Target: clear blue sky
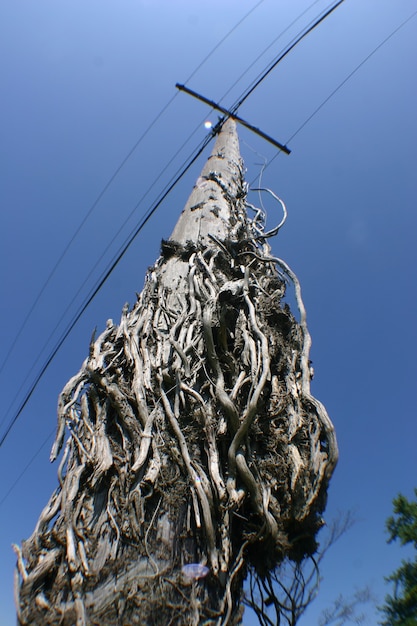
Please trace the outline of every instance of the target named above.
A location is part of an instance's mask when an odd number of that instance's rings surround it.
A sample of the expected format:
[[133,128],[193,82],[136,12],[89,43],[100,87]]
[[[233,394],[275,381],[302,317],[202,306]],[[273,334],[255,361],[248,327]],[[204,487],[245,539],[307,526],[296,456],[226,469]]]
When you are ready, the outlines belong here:
[[[313,342],[314,394],[324,402],[337,430],[341,458],[331,486],[326,519],[350,509],[358,521],[331,551],[324,563],[322,592],[300,626],[317,623],[317,615],[338,595],[369,585],[380,603],[386,590],[383,580],[399,563],[406,551],[386,544],[384,521],[391,512],[391,500],[400,490],[410,497],[417,482],[416,362],[417,340],[416,248],[417,24],[416,17],[379,49],[290,142],[291,156],[280,155],[266,168],[262,182],[285,200],[289,213],[287,224],[273,244],[274,253],[288,261],[301,280]],[[1,202],[0,223],[0,341],[2,362],[49,274],[105,184],[147,127],[175,93],[175,82],[184,83],[204,58],[257,2],[253,0],[38,0],[3,0],[0,7]],[[182,162],[205,135],[206,106],[180,93],[146,136],[86,222],[32,312],[1,373],[2,433],[53,345],[127,235]],[[85,359],[93,327],[103,328],[108,317],[118,321],[122,305],[142,289],[145,270],[158,257],[160,240],[170,233],[203,163],[204,157],[156,212],[64,345],[0,450],[0,501],[32,457],[47,443],[0,507],[0,624],[14,625],[12,544],[29,536],[56,482],[56,467],[48,462],[59,392]],[[286,58],[240,109],[240,115],[285,143],[343,80],[417,8],[416,0],[348,0]],[[264,0],[193,76],[188,86],[217,101],[232,88],[222,103],[232,104],[271,60],[328,2],[319,1],[236,82],[263,50],[310,4],[310,0]],[[245,129],[238,129],[249,181],[256,180],[264,159],[270,162],[276,150]],[[144,193],[162,172],[158,181],[126,225],[122,226]],[[196,130],[186,149],[167,165],[187,137]],[[370,608],[368,624],[377,623]],[[270,224],[277,222],[271,205]]]

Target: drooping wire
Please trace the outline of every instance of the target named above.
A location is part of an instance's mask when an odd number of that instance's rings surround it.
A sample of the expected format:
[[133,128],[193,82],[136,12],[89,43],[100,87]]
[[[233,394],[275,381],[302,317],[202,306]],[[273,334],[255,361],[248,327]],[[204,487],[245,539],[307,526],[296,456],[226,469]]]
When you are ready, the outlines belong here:
[[[121,170],[144,138],[166,110],[178,94],[177,92],[155,118],[141,136],[112,176],[95,201],[62,253],[28,313],[0,368],[0,374],[3,368],[33,311],[63,259],[87,220]],[[111,240],[106,249],[96,262],[62,315],[49,337],[45,345],[47,345],[63,320],[68,310],[73,304],[92,274],[103,258],[107,249],[111,246],[130,219],[138,206],[161,177],[164,170],[161,172],[123,223]],[[228,32],[195,69],[189,77],[186,82],[190,80],[220,46],[238,27],[264,0],[261,0]],[[315,0],[309,7],[299,14],[295,20],[275,38],[271,44],[261,53],[239,78],[237,83],[280,37],[320,0]],[[7,416],[31,374],[28,374],[17,391],[0,423],[1,427]],[[164,169],[166,169],[195,133],[194,131],[177,152]],[[227,95],[236,83],[223,95],[223,99]],[[39,355],[32,368],[39,362],[41,355]]]
[[377,51],[384,45],[402,28],[417,15],[417,11],[412,14],[396,28],[379,44],[348,74],[345,78],[322,102],[307,118],[289,138],[288,142],[294,139],[298,134],[325,105],[354,75]]
[[310,33],[332,13],[339,6],[345,1],[343,0],[338,0],[323,12],[319,17],[314,20],[298,35],[291,42],[273,61],[259,76],[230,109],[234,113],[238,110],[243,103],[283,59]]
[[[258,151],[245,140],[241,139],[241,142],[247,146],[251,152],[252,152],[263,160],[263,163],[259,163],[255,162],[254,164],[261,167],[258,175],[257,176],[258,182],[257,187],[261,188],[263,187],[262,182],[263,174],[268,164],[268,160],[266,156],[262,154]],[[258,198],[260,207],[263,213],[266,215],[266,211],[263,203],[262,194],[259,190],[258,193]],[[252,191],[252,187],[254,183],[253,180],[249,190]]]
[[74,242],[91,215],[118,175],[134,153],[143,140],[172,103],[177,94],[173,96],[157,115],[142,134],[116,169],[99,194],[76,229],[51,270],[39,292],[28,311],[0,367],[0,375],[3,370],[23,332],[32,314],[68,252]]
[[[278,225],[266,232],[263,229],[260,233],[260,238],[263,239],[269,238],[275,236],[285,223],[288,215],[286,206],[283,200],[279,197],[269,188],[260,187],[258,188],[250,188],[251,191],[265,192],[270,194],[279,204],[282,210],[282,217]],[[262,210],[266,213],[264,209]]]
[[[132,147],[119,165],[115,170],[102,189],[71,237],[67,244],[58,258],[27,313],[4,358],[0,366],[0,374],[1,374],[24,330],[32,314],[75,240],[103,197],[111,186],[121,171],[150,131],[160,119],[173,102],[178,95],[177,90],[151,122]],[[248,11],[223,37],[202,60],[189,76],[186,82],[189,82],[211,57],[216,51],[233,33],[265,0],[259,0],[259,2]]]
[[[22,323],[0,366],[0,375],[4,368],[25,328],[33,312],[64,258],[87,221],[120,172],[129,160],[140,144],[166,111],[178,95],[177,91],[160,111],[142,134],[117,168],[95,200],[74,233],[53,267],[41,289],[31,306]],[[46,341],[45,346],[32,366],[31,371],[37,365],[41,358],[42,353],[56,332],[69,310],[95,270],[102,260],[106,252],[115,241],[131,218],[141,202],[145,199],[150,191],[157,183],[167,169],[196,132],[197,127],[182,145],[156,178],[117,231],[104,251],[98,259],[68,305]],[[231,35],[265,0],[259,0],[226,34],[203,59],[188,77],[187,82],[191,80],[215,52]],[[30,371],[21,384],[0,422],[0,427],[4,424],[10,411],[20,394],[30,376]]]
[[[0,449],[33,393],[38,384],[65,340],[87,307],[94,298],[117,264],[121,257],[116,262],[105,275],[103,279],[99,284],[87,298],[86,303],[81,308],[70,323],[66,330],[39,372],[20,406],[9,423],[4,434],[0,439]],[[234,105],[232,110],[236,111],[237,109],[272,70],[294,47],[341,4],[345,0],[339,0],[311,23],[307,28],[302,31],[276,60],[265,70],[261,76],[241,97],[238,105]],[[169,192],[204,149],[204,146],[202,149],[186,168],[173,185],[163,197],[161,201],[156,203],[155,209],[151,211],[150,215],[144,218],[143,226]],[[121,252],[122,257],[136,236],[137,232],[126,246],[128,247]]]
[[[337,86],[302,123],[297,129],[286,141],[286,145],[292,141],[301,131],[346,83],[363,67],[365,63],[371,59],[375,53],[379,50],[410,21],[417,16],[417,11],[415,11],[398,26],[374,48]],[[282,152],[278,151],[274,155],[268,162],[263,169],[264,172],[275,160]],[[251,186],[255,183],[256,178],[251,182]]]
[[[128,240],[127,246],[123,247],[115,262],[105,274],[103,279],[99,281],[98,285],[87,298],[86,302],[82,305],[78,312],[70,323],[44,364],[34,381],[22,402],[9,423],[4,434],[0,439],[0,449],[3,444],[43,376],[65,340],[88,306],[97,294],[139,232],[175,185],[198,157],[204,149],[205,144],[202,149],[198,151],[195,157],[191,157],[189,164],[182,171],[159,201],[150,209],[143,220],[143,224]],[[312,22],[307,28],[302,31],[276,60],[263,72],[261,76],[241,97],[231,110],[235,111],[239,107],[262,81],[293,48],[341,4],[345,0],[339,0]],[[214,134],[210,133],[209,141]]]
[[[16,393],[11,401],[0,422],[0,427],[3,425],[30,377],[31,372],[38,364],[42,358],[42,354],[45,352],[48,345],[52,340],[56,332],[65,318],[67,313],[74,304],[85,286],[88,282],[95,270],[100,264],[104,257],[107,251],[117,239],[140,205],[160,179],[168,167],[172,164],[183,149],[201,126],[199,124],[166,164],[164,168],[161,168],[160,173],[141,197],[112,238],[87,275],[55,325],[38,356],[32,365],[31,369],[25,377]],[[182,169],[178,168],[173,177]],[[124,243],[119,250],[123,248]]]
[[15,488],[22,478],[39,455],[48,443],[51,439],[52,440],[55,432],[55,428],[51,430],[41,445],[27,462],[16,478],[12,483],[9,488],[3,496],[0,501],[0,508]]
[[[2,370],[25,327],[33,311],[69,249],[90,216],[121,170],[139,145],[179,93],[177,92],[154,119],[141,136],[116,170],[91,207],[60,256],[25,318],[21,327],[10,348],[0,369],[0,374]],[[32,367],[31,372],[40,360],[43,352],[61,324],[67,313],[74,303],[95,270],[102,260],[106,252],[112,245],[131,218],[138,207],[161,177],[164,172],[195,133],[195,130],[182,145],[151,185],[122,224],[111,240],[90,271],[66,308],[50,334],[45,344],[45,348],[40,353]],[[203,60],[192,73],[186,82],[191,79],[210,57],[214,52],[229,36],[264,0],[261,0],[237,23]],[[26,384],[30,376],[30,371],[21,384],[0,422],[0,428],[4,424],[8,415]],[[316,0],[304,11],[275,39],[273,43],[278,39],[319,0]],[[250,70],[251,64],[242,76]],[[41,368],[42,376],[46,369]],[[270,45],[263,53],[273,44]]]
[[[320,105],[313,112],[287,141],[286,144],[293,139],[311,120],[318,112],[361,67],[395,34],[413,18],[417,15],[417,10],[403,22],[393,31],[362,61],[356,67]],[[32,458],[0,502],[1,505],[9,495],[28,468],[46,444],[46,440]],[[58,346],[52,358],[53,358],[80,317],[98,291],[98,289],[83,307],[82,311],[66,333],[62,336]],[[262,169],[263,172],[280,153],[278,151],[274,156]],[[101,283],[101,287],[110,274],[108,271],[105,278]],[[38,383],[36,383],[31,390],[30,395],[33,393],[35,388]],[[39,379],[39,381],[49,364],[48,362]],[[5,435],[1,441],[0,446],[3,444],[7,435]],[[171,191],[174,185],[172,185],[166,195]],[[20,415],[14,418],[14,423]],[[20,414],[24,407],[22,406],[19,413]],[[146,221],[152,216],[150,215],[146,219]],[[48,439],[52,436],[49,434]],[[250,184],[254,184],[255,180]],[[29,399],[28,397],[25,406]],[[157,206],[153,209],[156,210]],[[159,202],[162,202],[164,198]]]
[[255,59],[234,82],[228,90],[227,90],[219,101],[221,103],[224,99],[242,79],[255,64],[266,54],[269,49],[279,41],[284,34],[289,31],[292,26],[293,26],[321,0],[314,0],[314,2],[310,5],[303,11],[283,30],[276,36],[273,40]]
[[[0,369],[0,373],[12,351],[34,309],[70,247],[91,214],[115,179],[141,142],[167,109],[178,94],[177,91],[154,119],[129,152],[98,196],[84,219],[65,248],[33,304]],[[29,391],[29,395],[18,409],[18,413],[12,420],[7,431],[0,442],[1,447],[12,427],[26,405],[43,375],[70,332],[108,277],[108,273],[91,296],[84,303],[73,321],[67,328],[56,345],[52,354],[47,360],[38,376]],[[315,0],[309,7],[297,16],[269,45],[246,69],[224,95],[222,100],[257,62],[276,42],[286,32],[306,13],[321,0]],[[189,82],[192,78],[220,46],[238,27],[251,14],[265,1],[260,0],[218,43],[185,81]],[[138,206],[161,177],[161,173],[136,205],[112,239],[108,247],[112,244],[130,219]],[[75,295],[69,306],[72,305],[94,270],[103,258],[104,252],[100,257]],[[29,376],[28,374],[8,409],[8,413],[21,391]],[[169,163],[170,164],[195,133],[195,130],[176,153]],[[62,321],[69,307],[66,310],[48,339],[48,343]],[[262,170],[267,166],[265,162]],[[27,470],[27,466],[22,474]]]
[[157,201],[151,206],[127,240],[104,274],[84,302],[76,314],[63,333],[44,364],[8,425],[4,434],[0,439],[0,448],[1,448],[31,397],[40,381],[61,347],[68,336],[84,312],[95,297],[138,235],[151,217],[180,180],[190,168],[204,150],[218,129],[216,127],[204,140],[194,152],[183,166],[180,172],[166,188]]
[[[213,54],[246,19],[266,0],[261,0],[244,15],[226,35],[221,39],[204,59],[200,63],[195,69],[185,82],[185,83],[189,82]],[[321,0],[316,0],[317,2]],[[178,95],[178,92],[175,93]]]

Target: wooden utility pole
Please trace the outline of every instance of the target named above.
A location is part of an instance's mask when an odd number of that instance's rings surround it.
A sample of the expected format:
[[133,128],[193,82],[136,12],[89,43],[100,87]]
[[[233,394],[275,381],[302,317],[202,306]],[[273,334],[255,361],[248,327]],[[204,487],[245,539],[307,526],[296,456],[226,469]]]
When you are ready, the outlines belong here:
[[[147,274],[144,288],[132,310],[125,306],[118,326],[109,320],[103,333],[90,344],[89,354],[78,373],[66,385],[59,398],[57,435],[50,459],[55,460],[63,447],[58,473],[59,485],[41,514],[33,534],[17,551],[16,593],[19,624],[32,625],[225,625],[241,624],[243,583],[249,567],[262,574],[276,567],[286,557],[297,559],[316,550],[315,537],[325,503],[328,483],[337,459],[337,446],[332,425],[322,404],[310,394],[309,337],[297,278],[284,262],[271,256],[260,212],[251,220],[246,213],[246,189],[234,120],[230,119],[221,127],[214,148],[169,239],[162,242],[161,256]],[[293,281],[300,314],[299,324],[282,300],[287,280]]]

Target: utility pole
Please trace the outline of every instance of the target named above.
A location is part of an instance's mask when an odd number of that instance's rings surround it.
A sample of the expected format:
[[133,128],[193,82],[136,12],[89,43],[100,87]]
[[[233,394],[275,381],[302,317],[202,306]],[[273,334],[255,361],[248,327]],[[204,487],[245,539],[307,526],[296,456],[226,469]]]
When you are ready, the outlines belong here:
[[[327,490],[338,455],[333,427],[322,404],[310,394],[309,338],[298,280],[285,262],[272,256],[260,211],[251,218],[247,215],[246,191],[235,123],[231,118],[221,126],[214,148],[169,239],[162,242],[161,255],[147,273],[144,288],[133,307],[124,306],[119,326],[109,320],[103,333],[91,342],[88,355],[79,372],[65,385],[58,402],[58,428],[50,459],[55,461],[63,448],[58,470],[58,487],[43,510],[32,536],[16,549],[18,560],[15,586],[19,625],[204,625],[222,626],[241,624],[243,583],[249,567],[261,574],[274,568],[286,557],[297,559],[314,552]],[[287,282],[293,282],[300,313],[300,323],[282,301]]]

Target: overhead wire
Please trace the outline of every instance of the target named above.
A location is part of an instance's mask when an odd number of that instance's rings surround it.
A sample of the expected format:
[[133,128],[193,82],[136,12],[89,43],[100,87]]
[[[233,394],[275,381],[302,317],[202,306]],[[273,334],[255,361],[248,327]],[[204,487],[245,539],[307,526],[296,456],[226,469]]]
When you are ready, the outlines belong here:
[[164,200],[204,150],[214,135],[214,130],[204,140],[184,165],[156,202],[152,205],[133,232],[129,237],[104,274],[100,279],[93,290],[86,299],[63,333],[39,372],[31,386],[0,439],[0,449],[8,436],[34,392],[41,379],[66,339],[84,312],[95,297],[129,248],[139,233]]
[[234,114],[254,91],[286,56],[310,33],[344,2],[344,0],[338,0],[338,1],[329,6],[319,17],[312,20],[308,26],[292,40],[292,41],[273,61],[258,77],[230,109]]
[[[73,234],[57,260],[24,318],[20,327],[6,353],[0,366],[0,374],[1,374],[34,311],[69,250],[90,217],[121,171],[150,131],[160,119],[178,95],[177,90],[150,123],[113,173],[91,206]],[[104,256],[104,252],[95,264],[69,304],[64,311],[61,317],[49,336],[44,347],[17,391],[9,406],[0,421],[0,428],[4,424],[11,409],[15,403],[30,376],[31,372],[40,360],[43,353],[68,312],[69,307],[73,305],[77,297]],[[265,0],[259,0],[220,40],[202,60],[187,78],[187,83],[191,80],[217,50],[236,30]],[[195,133],[195,130],[182,145],[153,182],[132,211],[112,238],[105,251],[111,246],[131,218],[139,203],[143,201],[162,176],[165,170],[169,166]]]
[[[63,259],[87,220],[115,179],[141,142],[167,109],[178,94],[177,91],[154,119],[135,144],[115,171],[93,204],[70,240],[47,279],[31,308],[0,369],[1,372],[29,318]],[[0,442],[1,447],[33,393],[37,385],[67,337],[103,284],[115,267],[113,263],[98,284],[90,297],[85,301],[72,321],[64,332],[30,388],[28,393],[8,427]],[[272,42],[246,69],[224,95],[223,100],[233,88],[248,72],[265,53],[304,15],[321,0],[315,0],[308,8],[300,13]],[[218,43],[196,68],[185,82],[189,82],[198,71],[221,45],[255,9],[259,7],[265,0],[260,0],[253,8],[244,15],[236,24]],[[114,242],[139,205],[160,178],[162,171],[136,205],[112,239],[110,245]],[[69,306],[73,304],[76,298],[103,257],[103,253],[92,269],[72,300]],[[28,375],[13,400],[8,410],[10,410],[20,393],[29,376]],[[168,166],[195,133],[194,131],[169,162]],[[68,309],[68,307],[52,332],[49,341],[63,320]],[[27,469],[27,466],[16,481],[18,481]],[[28,466],[33,462],[37,455],[34,455]],[[145,220],[142,227],[151,216],[150,214]],[[9,491],[1,502],[8,496]],[[116,265],[120,259],[118,255]],[[164,195],[160,202],[167,196]],[[39,362],[40,356],[35,364]]]
[[[127,244],[127,248],[119,252],[93,292],[86,300],[77,314],[62,336],[53,353],[44,366],[42,373],[38,378],[36,384],[33,384],[29,395],[22,404],[19,410],[19,414],[15,416],[6,433],[0,441],[0,447],[1,447],[15,422],[26,405],[44,372],[55,356],[64,341],[83,313],[105,282],[137,235],[170,192],[203,151],[212,137],[212,132],[202,143],[199,148],[197,153],[193,153],[188,161],[178,175],[170,185],[165,188],[166,190],[160,197],[156,203],[150,208],[133,233],[129,238]],[[413,18],[417,15],[417,10],[403,22],[393,31],[364,59],[355,68],[321,104],[315,110],[291,136],[288,140],[288,142],[294,138],[316,114],[363,65],[394,35]],[[2,504],[21,477],[20,475],[18,478],[0,502]],[[326,15],[333,11],[344,0],[341,0],[334,5]],[[279,151],[263,169],[266,169],[279,153]],[[266,73],[262,75],[262,80],[271,72],[270,68]],[[242,102],[248,97],[249,93],[246,93]],[[26,468],[22,471],[22,475],[28,469]],[[250,93],[254,92],[252,87]],[[275,67],[278,62],[274,62]],[[260,84],[260,79],[256,84]],[[320,21],[324,20],[323,16]],[[34,460],[32,459],[28,465]],[[308,32],[311,32],[311,27]],[[42,448],[46,443],[45,441]]]
[[91,206],[66,245],[53,267],[28,311],[15,337],[6,354],[0,367],[0,375],[3,370],[24,330],[32,314],[68,252],[89,218],[117,177],[143,140],[168,108],[178,94],[175,94],[161,110],[138,139],[111,176]]
[[[360,63],[356,65],[354,69],[346,76],[314,110],[303,122],[290,137],[286,140],[286,144],[290,143],[301,131],[334,96],[359,70],[368,60],[372,58],[377,51],[382,47],[406,25],[410,21],[417,16],[417,11],[415,11],[407,18],[402,22],[387,36],[376,46],[372,50]],[[270,166],[281,153],[279,150],[262,168],[262,173]],[[256,178],[251,183],[252,186],[256,179]]]
[[[150,131],[160,119],[178,95],[177,90],[150,123],[117,167],[92,204],[71,237],[58,258],[29,309],[19,329],[7,351],[0,365],[0,374],[1,374],[24,330],[31,316],[72,245],[88,220],[102,199],[121,171]],[[265,0],[259,0],[221,39],[203,59],[193,71],[187,79],[188,83],[211,57],[216,51],[233,33]]]
[[[113,264],[103,278],[93,290],[87,298],[86,303],[82,305],[78,312],[65,330],[42,367],[36,376],[25,397],[14,414],[7,427],[4,433],[0,438],[0,449],[17,421],[43,376],[65,340],[88,306],[94,298],[114,269],[134,239],[140,231],[141,227],[137,232],[135,230],[132,238],[129,237],[127,245],[117,257],[117,261]],[[255,82],[243,93],[238,102],[240,104],[233,106],[232,110],[237,111],[238,106],[245,101],[254,90],[283,58],[319,24],[339,6],[345,0],[339,0],[328,8],[295,37],[285,50],[273,61]],[[147,213],[143,223],[143,227],[154,212],[159,206],[178,181],[182,177],[199,155],[204,150],[205,144],[202,149],[198,150],[196,157],[191,159],[190,163],[169,188],[160,201],[156,202],[155,208],[151,208],[149,217]],[[210,141],[213,134],[213,132],[208,137]]]
[[21,470],[17,477],[12,483],[1,499],[0,502],[0,506],[2,506],[12,492],[39,455],[48,443],[53,438],[55,431],[54,427],[48,434],[41,445],[30,458]]
[[294,19],[285,29],[281,31],[263,51],[257,56],[237,79],[233,83],[223,95],[219,102],[222,102],[224,99],[234,88],[242,79],[246,75],[250,69],[255,66],[258,61],[264,56],[271,47],[277,43],[282,36],[286,33],[306,14],[317,4],[322,0],[315,0],[311,4]]
[[412,19],[417,16],[417,11],[415,11],[395,29],[380,43],[364,58],[326,98],[322,102],[307,118],[289,138],[288,142],[294,139],[298,134],[325,105],[354,75],[380,48],[384,45],[402,28]]
[[[160,173],[154,180],[140,199],[135,205],[123,222],[93,266],[85,277],[82,283],[56,323],[49,335],[42,349],[39,353],[30,370],[24,379],[5,412],[0,423],[1,427],[6,420],[9,413],[16,402],[30,377],[31,373],[41,360],[43,355],[56,332],[60,327],[70,309],[75,303],[78,297],[93,274],[95,269],[99,266],[105,255],[112,245],[116,240],[132,217],[140,205],[160,179],[166,170],[175,160],[179,154],[195,134],[199,125],[194,130],[187,139],[175,153],[164,167],[160,169]],[[181,170],[178,167],[177,173]]]
[[[0,422],[0,427],[2,426],[34,369],[41,359],[49,343],[70,309],[95,270],[105,256],[106,252],[115,241],[142,202],[161,177],[164,172],[187,144],[201,126],[197,126],[163,169],[144,194],[124,221],[90,271],[66,308],[50,334],[43,348],[10,403]],[[19,332],[21,332],[46,287],[66,253],[90,215],[125,164],[152,127],[160,118],[174,99],[178,92],[173,96],[140,137],[113,175],[92,206],[57,262],[26,318]],[[265,1],[261,0],[254,7],[241,18],[237,23],[216,45],[191,74],[187,80],[188,83],[191,79],[220,46],[256,8],[257,8]],[[263,51],[255,61],[259,60],[276,41],[284,34],[320,0],[316,0],[299,14]],[[254,63],[251,63],[241,75],[239,81],[251,69]],[[230,92],[230,88],[223,97],[223,98]]]

